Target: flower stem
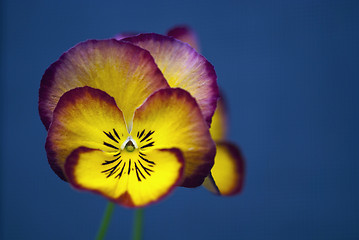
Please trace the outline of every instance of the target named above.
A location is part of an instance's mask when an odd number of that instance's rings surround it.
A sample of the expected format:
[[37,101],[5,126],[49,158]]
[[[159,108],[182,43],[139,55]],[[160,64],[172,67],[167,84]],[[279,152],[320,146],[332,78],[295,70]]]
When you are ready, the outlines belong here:
[[102,240],[104,239],[110,222],[111,218],[115,205],[114,203],[110,202],[108,202],[103,218],[99,229],[97,235],[96,240]]
[[135,215],[133,231],[133,240],[140,240],[142,239],[143,225],[143,221],[144,209],[142,208],[140,208],[135,211]]

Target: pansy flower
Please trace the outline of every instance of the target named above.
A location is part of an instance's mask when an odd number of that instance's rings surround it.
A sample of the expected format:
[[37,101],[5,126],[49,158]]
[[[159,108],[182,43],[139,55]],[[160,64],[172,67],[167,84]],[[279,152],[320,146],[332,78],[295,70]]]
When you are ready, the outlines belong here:
[[215,146],[208,129],[215,109],[218,96],[215,73],[212,65],[207,60],[186,44],[170,37],[154,34],[145,34],[119,41],[115,40],[90,40],[79,44],[65,53],[47,69],[42,79],[39,95],[39,110],[41,118],[48,132],[46,143],[47,156],[51,167],[60,178],[70,183],[73,187],[98,193],[113,201],[125,206],[134,207],[144,206],[157,201],[167,195],[175,186],[194,187],[201,185],[213,166],[215,153]]
[[[211,171],[211,175],[208,176],[203,184],[207,189],[216,194],[227,196],[234,195],[240,193],[243,187],[244,177],[245,172],[244,169],[244,159],[238,147],[233,143],[229,142],[226,138],[228,129],[227,114],[224,98],[223,97],[219,99],[215,113],[212,120],[212,124],[210,130],[211,135],[216,144],[217,154],[216,152],[215,163]],[[186,26],[179,26],[173,28],[168,31],[167,35],[174,37],[179,40],[188,43],[199,51],[199,45],[196,34],[192,29]]]

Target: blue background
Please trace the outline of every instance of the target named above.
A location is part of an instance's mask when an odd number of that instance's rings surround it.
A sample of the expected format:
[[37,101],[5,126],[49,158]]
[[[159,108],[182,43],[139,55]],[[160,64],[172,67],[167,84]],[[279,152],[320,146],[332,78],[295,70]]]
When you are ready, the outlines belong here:
[[[48,166],[44,147],[46,132],[40,121],[37,110],[38,90],[41,77],[47,67],[69,48],[81,41],[92,38],[103,39],[124,31],[153,32],[164,33],[176,24],[187,24],[197,31],[201,42],[202,52],[215,67],[219,83],[227,98],[230,110],[230,139],[240,145],[246,158],[247,172],[245,188],[241,195],[231,198],[219,198],[202,189],[178,189],[164,201],[149,207],[145,213],[145,239],[354,239],[359,239],[359,95],[359,1],[285,1],[188,1],[92,1],[4,0],[2,4],[1,87],[2,118],[1,131],[1,239],[93,239],[95,235],[107,201],[100,196],[75,191],[55,175]],[[134,210],[117,207],[106,239],[130,239]]]

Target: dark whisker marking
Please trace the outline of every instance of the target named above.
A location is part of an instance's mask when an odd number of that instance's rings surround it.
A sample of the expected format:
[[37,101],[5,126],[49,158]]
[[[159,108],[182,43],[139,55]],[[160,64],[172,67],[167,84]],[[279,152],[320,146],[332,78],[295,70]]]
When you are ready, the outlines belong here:
[[136,174],[139,182],[140,180],[141,182],[141,179],[138,174],[139,172],[141,174],[142,178],[146,179],[146,177],[142,174],[141,170],[137,167],[136,161],[135,163]]
[[121,139],[118,134],[116,130],[114,129],[113,128],[114,133],[119,140],[121,140]]
[[154,146],[154,142],[151,142],[141,147],[141,149],[143,149],[149,147]]
[[148,142],[152,140],[152,138],[150,138],[145,141]]
[[107,178],[114,174],[115,173],[119,170],[118,166],[121,164],[122,160],[113,167],[106,170],[102,171],[102,173],[105,173],[109,171],[111,172],[107,175]]
[[118,166],[122,163],[122,160],[120,160],[116,166],[116,169],[112,171],[110,176],[114,174],[119,170]]
[[139,154],[143,156],[148,156],[146,154],[139,152]]
[[110,161],[106,160],[105,161],[105,162],[101,164],[104,165],[110,164],[118,160],[121,156],[119,156],[119,157],[113,160],[108,160]]
[[129,176],[131,169],[131,158],[129,161],[128,174]]
[[125,162],[120,172],[116,177],[120,178],[121,177],[123,172],[126,165],[126,162]]
[[138,169],[136,165],[136,162],[135,164],[136,174],[138,181],[142,182],[141,181],[141,180],[138,173]]
[[145,132],[145,128],[140,134],[138,138],[140,139],[144,133]]
[[118,150],[120,149],[106,142],[103,142],[104,145],[115,149]]
[[148,172],[152,172],[154,171],[150,169],[143,166],[143,165],[139,160],[139,162],[141,166],[148,175],[150,176],[152,175]]
[[120,155],[122,153],[120,152],[114,155],[114,157],[116,157]]
[[116,142],[117,144],[118,142],[113,136],[110,131],[108,134],[107,132],[103,131],[106,135],[108,137],[112,140]]
[[156,165],[155,164],[154,162],[149,160],[145,158],[140,155],[138,156],[146,162],[150,164]]
[[147,134],[140,142],[142,142],[152,135],[154,132],[155,131],[149,131]]
[[137,139],[139,136],[139,130],[137,133]]

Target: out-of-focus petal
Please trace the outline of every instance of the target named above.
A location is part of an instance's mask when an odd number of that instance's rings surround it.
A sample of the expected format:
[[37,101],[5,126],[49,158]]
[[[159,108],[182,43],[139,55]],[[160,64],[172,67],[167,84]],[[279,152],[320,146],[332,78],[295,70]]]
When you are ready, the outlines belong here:
[[215,187],[213,181],[207,177],[203,185],[205,187],[210,191],[218,195],[217,188],[220,190],[220,195],[229,196],[234,195],[240,193],[243,187],[244,177],[245,173],[244,164],[244,159],[240,151],[237,146],[231,143],[227,142],[216,142],[217,151],[215,159],[215,163],[211,171],[215,183]]
[[184,180],[181,185],[187,187],[196,187],[202,184],[204,178],[208,175],[213,163],[215,152],[215,146],[209,132],[207,124],[202,117],[201,112],[195,100],[186,90],[178,89],[163,89],[150,96],[146,101],[135,113],[133,128],[131,134],[140,149],[144,153],[153,149],[172,148],[179,148],[184,155],[185,163]]
[[176,26],[168,31],[167,34],[167,35],[175,38],[183,42],[187,43],[199,52],[200,52],[199,43],[196,33],[189,27],[187,26]]
[[228,125],[227,118],[227,113],[224,99],[221,97],[218,101],[216,110],[213,116],[211,125],[210,130],[211,135],[214,141],[220,141],[225,140],[227,133],[227,123]]
[[117,106],[122,110],[129,129],[131,128],[131,123],[134,111],[139,107],[148,96],[158,89],[169,87],[167,82],[158,68],[149,52],[132,44],[111,39],[112,40],[90,40],[77,45],[65,53],[54,63],[47,69],[42,79],[39,94],[39,110],[41,119],[47,130],[52,120],[52,115],[57,103],[62,95],[66,92],[74,88],[79,87],[88,86],[102,90],[115,98]]
[[210,126],[210,123],[216,107],[219,94],[216,78],[217,79],[213,66],[202,56],[191,47],[189,45],[170,37],[157,34],[141,34],[137,36],[123,39],[123,41],[128,41],[136,45],[149,51],[171,87],[176,88],[176,87],[184,89],[190,93],[196,100],[206,121]]
[[128,37],[134,36],[140,33],[126,32],[124,32],[122,33],[117,34],[113,37],[117,40],[121,40]]
[[54,111],[52,124],[50,126],[46,143],[46,149],[50,165],[60,178],[66,181],[66,177],[63,173],[65,161],[72,151],[81,146],[97,149],[108,152],[118,152],[122,141],[128,137],[128,132],[126,128],[122,113],[117,107],[114,99],[104,92],[100,90],[87,87],[82,87],[71,90],[65,93],[60,99]]
[[150,164],[140,158],[138,152],[130,152],[122,151],[120,156],[98,150],[81,147],[71,153],[66,162],[65,167],[65,171],[69,181],[75,188],[94,192],[102,195],[119,204],[130,207],[141,207],[160,200],[171,192],[181,179],[183,172],[183,158],[181,152],[177,149],[166,149],[150,151],[146,153],[146,157],[150,162],[152,161],[156,164]]

